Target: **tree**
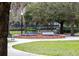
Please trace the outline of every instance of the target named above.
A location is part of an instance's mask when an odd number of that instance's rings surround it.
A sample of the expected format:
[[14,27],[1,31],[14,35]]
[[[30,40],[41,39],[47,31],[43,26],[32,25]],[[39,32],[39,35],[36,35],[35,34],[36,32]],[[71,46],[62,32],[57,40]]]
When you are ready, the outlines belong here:
[[55,4],[56,8],[55,6],[56,10],[56,13],[55,14],[57,15],[53,16],[57,19],[54,20],[58,22],[59,24],[60,22],[60,34],[63,34],[63,26],[65,21],[67,20],[66,15],[66,3],[57,3]]
[[69,3],[68,7],[69,5],[69,14],[68,14],[71,27],[71,36],[75,35],[74,34],[74,25],[77,23],[75,22],[79,20],[78,19],[77,15],[79,15],[79,3],[75,2],[73,3]]
[[7,42],[8,30],[9,19],[9,15],[10,5],[10,1],[9,3],[7,2],[0,2],[0,55],[2,56],[6,56],[7,54]]
[[[69,23],[70,23],[71,27],[71,33],[74,33],[74,27],[73,27],[76,23],[75,22],[79,20],[74,18],[78,17],[77,18],[79,17],[75,16],[79,14],[78,10],[79,12],[79,8],[77,7],[79,7],[79,3],[71,2],[72,3],[68,2],[62,2],[64,3],[60,2],[61,3],[56,2],[54,3],[32,3],[27,5],[27,11],[30,11],[31,17],[32,15],[32,20],[38,24],[40,23],[41,24],[47,24],[51,22],[55,21],[60,23],[60,33],[63,34],[64,33],[63,30],[64,26],[62,25],[66,24],[65,25]],[[27,12],[26,13],[27,15]],[[71,21],[72,21],[72,22],[71,23]]]
[[[45,25],[52,21],[49,21],[53,17],[49,17],[53,15],[50,15],[51,12],[50,12],[49,7],[51,6],[49,5],[50,3],[30,3],[30,4],[27,4],[26,8],[27,8],[27,10],[25,14],[25,16],[28,16],[26,17],[26,22],[28,18],[31,18],[31,23],[36,23],[37,26],[39,25],[40,26],[40,25]],[[28,12],[29,12],[29,13]],[[29,19],[30,20],[30,19]],[[49,20],[48,20],[49,19]],[[29,22],[28,22],[29,23]]]
[[[62,3],[32,3],[27,5],[27,10],[31,12],[30,13],[32,17],[33,22],[36,22],[36,25],[41,24],[48,24],[54,21],[54,20],[60,23],[61,24],[60,29],[61,30],[60,33],[63,33],[63,25],[65,21],[66,16],[65,18],[65,12],[64,11],[66,11],[64,7],[66,4]],[[26,14],[27,16],[27,11]],[[65,10],[63,10],[63,9],[64,9]]]
[[70,23],[71,29],[71,35],[74,35],[74,26],[76,23],[77,22],[78,24],[77,20],[78,22],[79,9],[79,3],[76,2],[72,3],[74,2],[69,3],[71,2],[64,2],[62,3],[55,3],[54,5],[56,10],[56,14],[55,12],[54,16],[56,19],[55,20],[60,23],[60,33],[63,34],[63,24],[67,25],[65,23],[65,22]]

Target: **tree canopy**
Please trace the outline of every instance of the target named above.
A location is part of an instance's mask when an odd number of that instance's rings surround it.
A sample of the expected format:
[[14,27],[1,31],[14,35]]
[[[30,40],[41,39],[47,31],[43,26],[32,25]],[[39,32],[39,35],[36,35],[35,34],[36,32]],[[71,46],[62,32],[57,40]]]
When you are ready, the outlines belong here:
[[33,22],[44,24],[47,24],[51,22],[56,21],[60,23],[61,25],[60,29],[61,31],[60,32],[64,31],[63,30],[63,24],[65,24],[65,23],[70,25],[72,29],[74,25],[78,24],[79,20],[78,21],[79,17],[79,3],[77,2],[59,2],[61,3],[56,2],[52,2],[48,3],[49,2],[42,2],[44,3],[40,2],[36,2],[34,3],[28,3],[26,7],[27,9],[26,14],[25,12],[25,17],[26,19],[30,17],[31,18]]

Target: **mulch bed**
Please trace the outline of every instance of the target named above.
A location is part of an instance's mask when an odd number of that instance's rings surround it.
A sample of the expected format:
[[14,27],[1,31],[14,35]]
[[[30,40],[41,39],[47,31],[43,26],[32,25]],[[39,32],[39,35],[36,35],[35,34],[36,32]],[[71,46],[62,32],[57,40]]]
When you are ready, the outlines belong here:
[[39,34],[35,35],[22,35],[16,36],[16,38],[20,38],[29,39],[50,39],[61,38],[65,38],[65,36],[63,35],[46,35]]

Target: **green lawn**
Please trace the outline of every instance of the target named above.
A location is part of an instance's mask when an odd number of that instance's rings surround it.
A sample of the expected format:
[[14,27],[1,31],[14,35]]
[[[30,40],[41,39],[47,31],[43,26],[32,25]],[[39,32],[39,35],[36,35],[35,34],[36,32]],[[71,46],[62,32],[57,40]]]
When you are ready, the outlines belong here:
[[21,34],[21,31],[10,31],[11,34],[15,36],[17,34]]
[[37,54],[43,55],[54,56],[79,56],[79,41],[77,40],[73,41],[75,40],[71,41],[40,41],[34,42],[26,43],[15,45],[13,47],[19,50],[22,50],[23,51],[32,53]]
[[[21,31],[10,31],[10,33],[14,36],[18,34],[21,34]],[[23,33],[25,33],[24,30]]]

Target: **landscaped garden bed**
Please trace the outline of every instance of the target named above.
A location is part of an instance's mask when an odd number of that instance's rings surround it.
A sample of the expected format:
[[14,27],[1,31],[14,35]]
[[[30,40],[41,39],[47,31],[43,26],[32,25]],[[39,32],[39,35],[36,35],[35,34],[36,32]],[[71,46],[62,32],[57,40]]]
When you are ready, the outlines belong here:
[[47,35],[37,34],[35,35],[20,35],[16,36],[16,38],[20,38],[31,39],[48,39],[61,38],[65,38],[65,35]]

